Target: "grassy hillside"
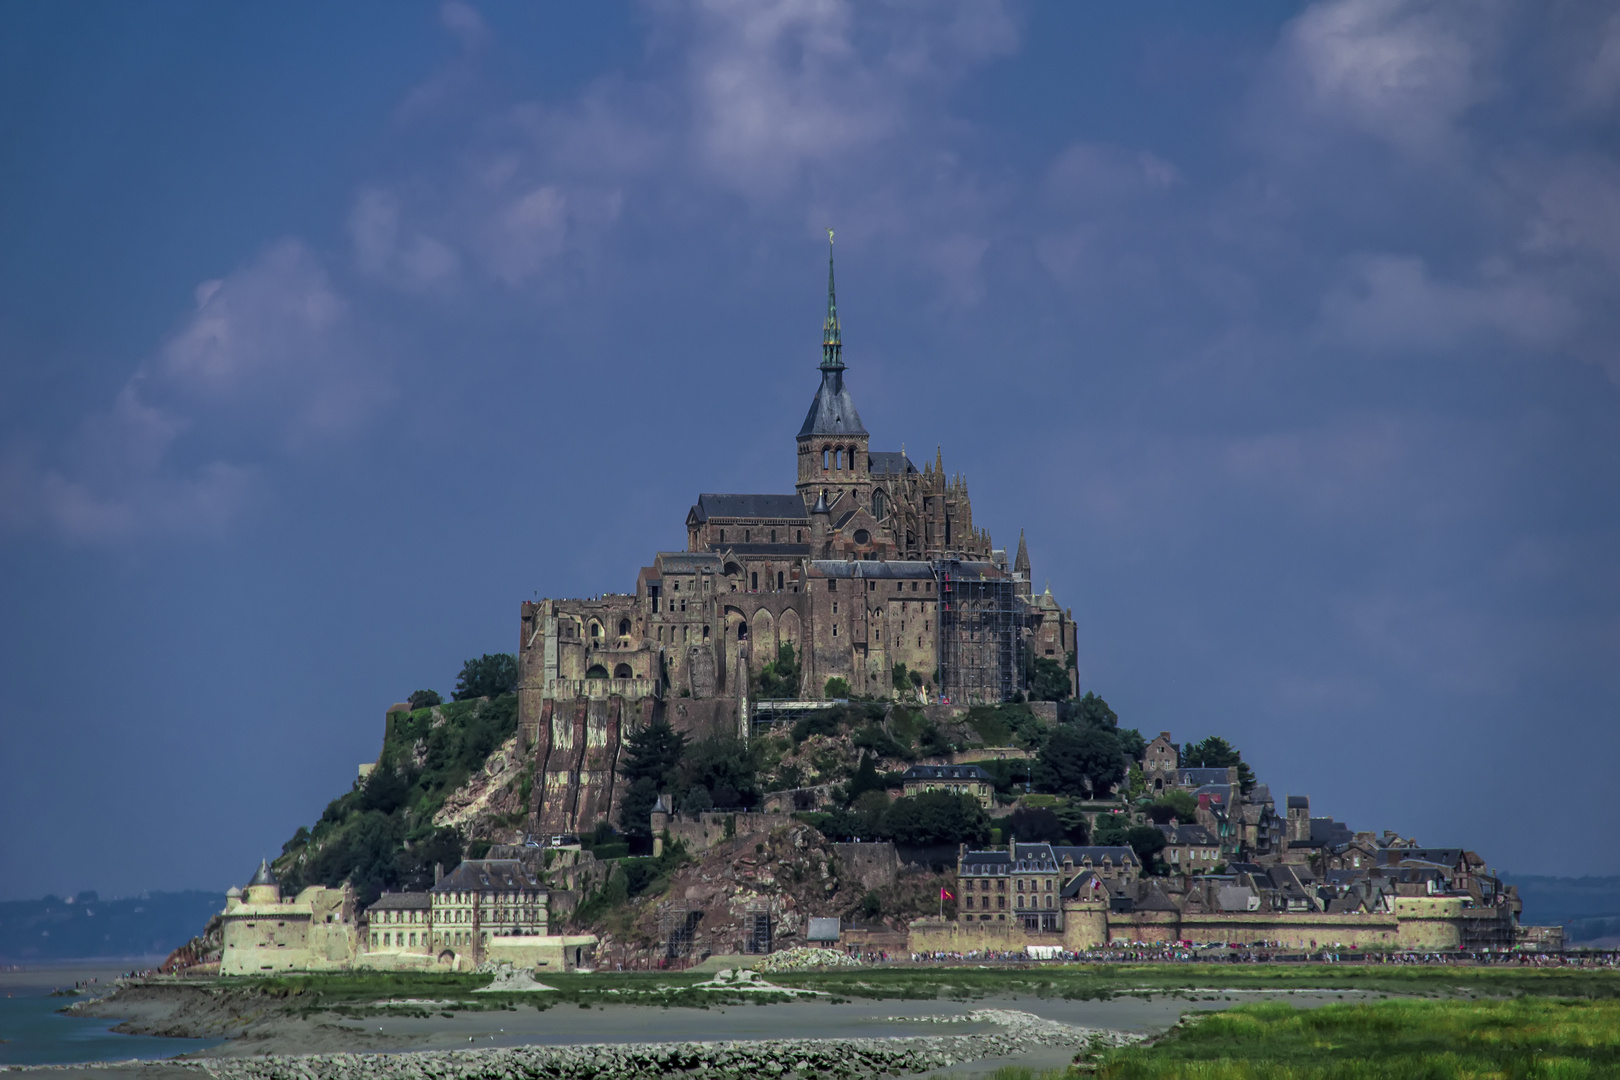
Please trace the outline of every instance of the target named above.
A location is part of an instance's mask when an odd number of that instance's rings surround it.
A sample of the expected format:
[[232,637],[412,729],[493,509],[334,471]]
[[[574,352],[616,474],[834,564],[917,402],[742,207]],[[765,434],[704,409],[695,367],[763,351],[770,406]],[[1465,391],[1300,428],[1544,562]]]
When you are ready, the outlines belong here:
[[286,844],[274,867],[286,891],[314,884],[336,886],[350,879],[363,903],[369,903],[385,889],[420,889],[432,885],[435,862],[448,871],[461,861],[464,838],[454,829],[434,827],[433,817],[446,801],[517,728],[517,699],[513,693],[494,698],[459,701],[391,715],[381,754],[370,776],[330,803],[313,828],[301,827]]

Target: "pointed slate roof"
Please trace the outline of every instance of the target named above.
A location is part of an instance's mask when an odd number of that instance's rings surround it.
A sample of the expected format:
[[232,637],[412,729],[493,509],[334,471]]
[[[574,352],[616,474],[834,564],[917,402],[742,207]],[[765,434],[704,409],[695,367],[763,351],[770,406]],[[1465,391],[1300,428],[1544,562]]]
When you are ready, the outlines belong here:
[[1023,529],[1021,529],[1019,541],[1014,564],[1014,571],[1021,573],[1027,577],[1030,571],[1030,563]]
[[841,332],[837,314],[831,248],[829,246],[829,274],[828,307],[823,336],[823,358],[820,367],[822,381],[799,433],[800,438],[822,435],[867,435],[843,380],[844,365],[841,358]]
[[261,859],[261,863],[250,882],[248,886],[280,885],[270,868],[267,860]]

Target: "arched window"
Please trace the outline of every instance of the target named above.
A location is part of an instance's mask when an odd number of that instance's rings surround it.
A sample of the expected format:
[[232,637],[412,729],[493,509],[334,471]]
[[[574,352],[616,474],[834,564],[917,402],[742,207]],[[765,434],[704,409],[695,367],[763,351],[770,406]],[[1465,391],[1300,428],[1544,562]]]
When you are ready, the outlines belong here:
[[758,591],[759,586],[758,583],[758,572],[751,572],[751,591]]
[[748,626],[745,622],[738,624],[737,635],[739,641],[746,641],[748,638]]
[[782,571],[778,571],[777,576],[776,587],[777,591],[781,591],[784,586],[784,575]]
[[631,632],[631,622],[627,619],[621,619],[618,629],[619,636],[628,636]]
[[593,619],[590,624],[590,635],[593,640],[600,640],[603,636],[603,627]]
[[874,518],[881,520],[886,516],[886,500],[884,494],[881,490],[873,491],[871,507]]
[[824,446],[822,449],[822,467],[824,471],[829,468],[829,464],[830,448]]
[[631,667],[626,663],[620,663],[615,667],[614,674],[614,679],[630,679],[634,677]]
[[586,679],[604,679],[608,678],[608,673],[605,667],[599,664],[594,664],[586,671]]
[[703,641],[707,642],[710,637],[710,627],[707,625],[703,625],[702,632]]

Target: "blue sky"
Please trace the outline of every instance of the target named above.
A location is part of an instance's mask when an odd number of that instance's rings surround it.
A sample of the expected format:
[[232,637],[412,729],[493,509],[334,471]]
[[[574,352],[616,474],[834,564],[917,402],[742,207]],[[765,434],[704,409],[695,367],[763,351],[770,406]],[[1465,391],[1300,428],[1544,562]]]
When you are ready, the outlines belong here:
[[520,600],[627,589],[655,550],[682,547],[684,511],[699,491],[789,491],[795,430],[815,386],[827,226],[836,226],[847,379],[877,448],[933,453],[969,477],[978,522],[1009,547],[1027,529],[1035,573],[1078,618],[1082,679],[1143,732],[1228,736],[1270,784],[1354,825],[1473,847],[1508,872],[1620,873],[1620,850],[1601,828],[1620,739],[1620,8],[1587,2],[1347,0],[1231,5],[729,3],[684,4],[10,5],[0,8],[0,806],[0,897],[237,883],[374,757],[386,706],[422,686],[448,691],[464,657],[514,647]]

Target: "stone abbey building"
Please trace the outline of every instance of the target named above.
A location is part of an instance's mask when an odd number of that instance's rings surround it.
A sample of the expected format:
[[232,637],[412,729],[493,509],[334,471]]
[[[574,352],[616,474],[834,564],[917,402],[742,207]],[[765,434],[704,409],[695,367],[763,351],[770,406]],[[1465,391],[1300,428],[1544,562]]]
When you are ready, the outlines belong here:
[[820,699],[829,680],[841,677],[854,695],[888,697],[896,664],[919,677],[926,700],[964,704],[1002,702],[1026,689],[1036,660],[1051,659],[1073,674],[1074,622],[1048,593],[1034,594],[1023,535],[1012,561],[974,521],[966,479],[946,476],[941,453],[920,468],[902,451],[873,450],[846,381],[831,258],[818,387],[795,440],[795,491],[781,494],[701,494],[685,518],[686,550],[659,552],[637,576],[634,591],[581,600],[544,600],[522,604],[519,658],[521,732],[537,763],[532,824],[544,834],[587,829],[612,812],[620,735],[662,714],[680,730],[749,734],[756,677],[784,643],[792,645],[802,671],[799,698]]

